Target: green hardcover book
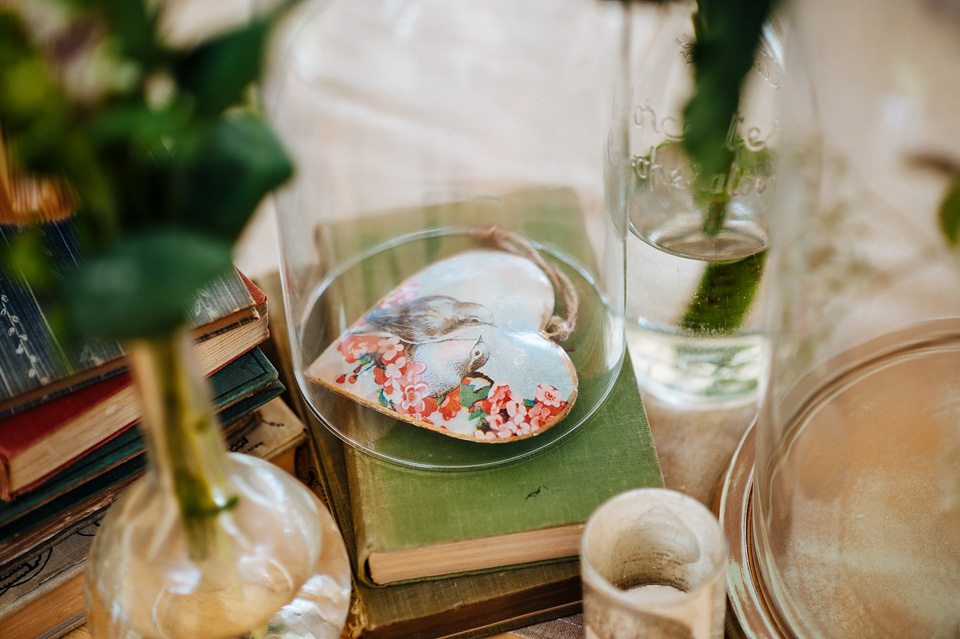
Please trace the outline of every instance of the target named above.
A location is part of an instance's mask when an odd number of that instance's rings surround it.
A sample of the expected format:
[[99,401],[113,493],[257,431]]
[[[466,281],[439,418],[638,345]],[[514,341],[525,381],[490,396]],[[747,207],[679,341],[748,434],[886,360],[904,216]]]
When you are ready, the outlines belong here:
[[513,464],[477,471],[445,472],[415,470],[386,463],[350,448],[345,452],[357,545],[357,575],[371,583],[384,584],[577,556],[582,527],[590,513],[607,498],[634,487],[663,485],[663,479],[632,368],[628,360],[610,396],[595,417],[568,438],[532,458]]
[[[310,468],[308,462],[298,458],[298,475],[319,492],[322,479],[326,500],[338,521],[356,572],[354,600],[345,636],[356,638],[402,637],[411,638],[482,636],[570,614],[578,610],[581,594],[578,563],[574,556],[563,560],[383,586],[372,586],[360,553],[369,553],[370,528],[382,524],[367,520],[361,513],[377,518],[398,517],[387,525],[397,536],[420,540],[441,538],[426,527],[447,531],[504,531],[547,521],[559,527],[568,526],[579,535],[579,524],[604,497],[640,485],[662,486],[662,476],[631,366],[627,361],[610,396],[595,419],[556,447],[530,459],[492,470],[461,472],[415,472],[383,464],[350,450],[311,416],[309,422],[320,460],[319,468]],[[364,500],[385,505],[382,514],[355,502]],[[500,499],[471,496],[479,490],[510,496]],[[354,531],[354,521],[367,521],[365,531]],[[358,483],[360,468],[373,470]],[[572,471],[567,465],[595,464]],[[528,508],[540,515],[516,514]],[[503,548],[487,548],[487,553],[503,552]],[[439,486],[440,495],[425,495]],[[411,516],[400,514],[405,508],[413,511]],[[462,533],[455,538],[460,541],[471,535]],[[547,512],[557,507],[561,515]],[[477,511],[487,505],[490,511]]]
[[[479,637],[545,620],[575,613],[579,608],[581,589],[577,562],[568,562],[458,577],[440,581],[430,581],[374,588],[354,578],[351,606],[346,625],[341,637],[352,639],[387,639],[401,637],[406,639],[463,638]],[[356,557],[342,443],[311,416],[307,420],[315,447],[297,450],[297,475],[328,504],[338,522],[351,561]]]
[[[581,382],[577,410],[592,410],[591,394],[613,382],[613,390],[596,417],[545,452],[508,466],[482,471],[420,472],[383,464],[347,448],[311,414],[305,415],[319,449],[315,467],[302,461],[301,473],[317,491],[324,480],[328,502],[341,527],[355,572],[355,598],[346,637],[479,637],[572,613],[578,608],[581,594],[576,548],[583,520],[605,497],[638,485],[662,486],[662,477],[630,362],[615,381],[606,367],[606,343],[572,338],[563,347],[576,352],[575,365],[581,379],[601,380],[588,388]],[[443,231],[421,241],[399,243],[388,252],[371,254],[358,267],[341,274],[324,292],[324,301],[295,325],[303,358],[315,356],[402,279],[437,260],[477,245],[469,233],[478,224],[499,224],[519,232],[551,261],[555,252],[585,266],[596,263],[592,244],[585,241],[582,205],[570,188],[524,190],[494,199],[480,199],[379,213],[316,230],[317,251],[333,261],[433,227]],[[310,389],[313,401],[341,432],[358,441],[376,440],[377,450],[400,457],[433,435],[366,408],[346,398]],[[368,565],[372,551],[416,552],[425,547],[429,574],[400,576],[401,582],[374,587]],[[431,443],[432,454],[442,459],[490,457],[496,451],[451,438]],[[438,566],[436,550],[449,542],[475,558],[480,554],[499,556],[492,564]],[[530,554],[530,545],[555,545],[550,534],[559,533],[567,547],[559,556],[537,559]],[[580,303],[579,328],[607,321],[601,304]],[[278,339],[280,359],[289,375],[294,367],[284,342]],[[469,548],[477,541],[503,542],[478,553]],[[519,519],[515,514],[540,500],[539,505]],[[540,443],[543,439],[515,442],[511,446]],[[573,267],[557,259],[560,270]],[[469,495],[470,491],[495,495]]]

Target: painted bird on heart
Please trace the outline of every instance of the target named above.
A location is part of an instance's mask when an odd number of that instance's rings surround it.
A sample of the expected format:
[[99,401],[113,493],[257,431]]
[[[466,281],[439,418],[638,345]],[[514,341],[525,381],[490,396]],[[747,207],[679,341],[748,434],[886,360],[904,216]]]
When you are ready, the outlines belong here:
[[474,375],[489,360],[490,352],[488,344],[481,337],[476,339],[450,339],[419,344],[411,347],[410,354],[413,360],[423,362],[427,367],[421,378],[429,388],[429,396],[439,398],[460,385],[462,380],[469,375]]
[[494,317],[492,311],[484,305],[470,302],[462,302],[452,297],[444,295],[427,295],[393,307],[373,310],[365,318],[368,323],[377,329],[391,333],[407,344],[415,345],[454,339],[477,327],[485,325],[494,326]]

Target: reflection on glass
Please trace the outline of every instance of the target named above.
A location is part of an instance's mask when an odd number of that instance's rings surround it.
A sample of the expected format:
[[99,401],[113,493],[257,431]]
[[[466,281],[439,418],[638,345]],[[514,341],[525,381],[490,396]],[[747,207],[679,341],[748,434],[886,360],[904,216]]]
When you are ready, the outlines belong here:
[[652,395],[671,404],[704,409],[748,404],[757,400],[762,359],[766,249],[770,245],[769,226],[775,188],[774,164],[780,141],[780,92],[785,67],[779,34],[769,26],[764,29],[753,67],[746,75],[738,112],[730,123],[726,143],[732,161],[727,171],[710,176],[708,193],[697,188],[703,178],[684,150],[684,110],[694,90],[694,68],[690,54],[695,41],[694,29],[695,1],[642,4],[639,16],[628,127],[632,184],[628,200],[627,311],[630,348],[641,386]]
[[[265,89],[268,112],[297,161],[297,180],[276,198],[285,292],[300,385],[310,405],[323,422],[348,443],[381,458],[420,468],[459,468],[491,466],[528,456],[566,437],[591,417],[611,389],[624,355],[623,321],[624,199],[625,152],[622,141],[622,101],[615,101],[625,38],[623,8],[616,3],[482,0],[470,3],[349,1],[307,4],[301,21],[284,35]],[[536,437],[494,446],[456,439],[394,419],[310,381],[308,367],[342,334],[410,276],[462,251],[484,247],[478,234],[493,223],[521,237],[573,284],[579,304],[575,331],[559,343],[575,367],[579,384],[575,404],[563,421]],[[565,304],[555,289],[558,314]]]
[[[777,219],[770,267],[772,352],[769,384],[759,420],[753,518],[763,589],[792,635],[805,638],[954,637],[960,624],[960,471],[960,251],[943,225],[943,202],[960,174],[960,18],[956,3],[910,1],[809,0],[792,7],[802,56],[816,93],[821,126],[813,127],[813,114],[793,107],[783,117],[790,141],[781,191],[784,214]],[[823,172],[813,170],[811,159],[823,154]]]

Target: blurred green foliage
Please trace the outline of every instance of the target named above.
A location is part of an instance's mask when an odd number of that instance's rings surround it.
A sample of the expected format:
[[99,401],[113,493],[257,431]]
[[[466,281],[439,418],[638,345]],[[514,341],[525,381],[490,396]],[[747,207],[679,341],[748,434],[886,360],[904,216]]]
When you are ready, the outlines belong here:
[[[692,51],[695,79],[694,93],[686,105],[684,114],[685,128],[684,146],[692,163],[699,167],[695,191],[708,213],[704,219],[704,232],[712,236],[721,230],[726,207],[726,198],[711,191],[710,176],[726,174],[735,158],[735,150],[725,144],[731,123],[737,111],[744,77],[751,67],[764,25],[779,5],[779,0],[697,0],[697,11],[694,17],[695,42]],[[940,225],[946,239],[955,246],[960,246],[960,169],[954,166],[950,168],[951,182],[940,206]]]
[[738,330],[749,312],[756,295],[768,252],[764,250],[753,255],[737,260],[721,262],[711,262],[707,267],[698,285],[698,289],[680,322],[680,328],[699,334],[714,336],[732,333]]
[[960,171],[956,171],[952,183],[944,200],[940,210],[940,218],[941,228],[948,241],[955,246],[960,246]]
[[126,339],[166,334],[181,326],[193,292],[215,275],[231,267],[232,246],[263,197],[290,177],[294,168],[283,147],[253,105],[251,86],[259,77],[270,30],[292,3],[285,2],[247,23],[194,44],[175,46],[164,40],[159,3],[146,0],[31,0],[0,6],[0,117],[7,155],[14,169],[39,178],[55,178],[67,183],[77,202],[74,218],[84,258],[80,268],[61,281],[48,277],[48,256],[36,246],[36,234],[24,233],[7,258],[35,286],[47,288],[62,305],[72,328],[84,336]]

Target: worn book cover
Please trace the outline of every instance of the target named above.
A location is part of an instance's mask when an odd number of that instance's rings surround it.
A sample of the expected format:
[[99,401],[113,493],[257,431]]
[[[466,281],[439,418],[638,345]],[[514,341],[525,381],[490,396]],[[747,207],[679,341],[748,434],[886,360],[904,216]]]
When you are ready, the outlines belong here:
[[[560,562],[444,579],[374,588],[360,580],[354,579],[351,608],[342,637],[353,639],[417,639],[481,637],[545,620],[572,614],[579,609],[581,594],[578,561],[569,560]],[[297,475],[327,503],[338,522],[351,560],[356,563],[356,547],[353,534],[351,510],[342,443],[310,415],[307,422],[314,446],[297,450]]]
[[[105,510],[101,508],[87,523],[61,538],[39,545],[0,566],[0,637],[56,637],[83,622],[82,575],[88,550]],[[290,453],[307,440],[305,426],[278,397],[260,407],[245,420],[243,426],[226,437],[229,450],[258,456],[271,461],[288,471],[293,471],[293,464],[287,464]]]
[[[52,397],[61,395],[120,371],[125,365],[122,348],[115,341],[90,340],[73,344],[62,344],[51,331],[50,317],[42,301],[23,281],[17,273],[9,273],[0,265],[0,395],[0,416],[11,414]],[[217,278],[197,294],[190,308],[190,321],[197,339],[214,334],[233,324],[254,320],[258,317],[257,302],[238,272],[232,270]],[[78,252],[73,223],[69,220],[39,226],[51,250],[56,267],[63,273],[75,268],[81,257]],[[20,227],[0,224],[0,252],[6,250],[14,236],[21,231]]]
[[496,468],[472,471],[423,471],[385,463],[349,447],[345,453],[357,550],[357,574],[362,579],[381,584],[577,556],[581,529],[590,513],[607,498],[631,488],[663,485],[663,479],[632,367],[628,359],[611,393],[596,415],[571,436],[532,458]]

